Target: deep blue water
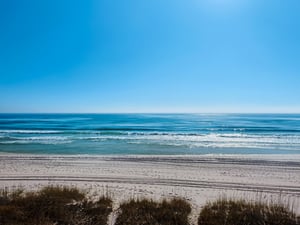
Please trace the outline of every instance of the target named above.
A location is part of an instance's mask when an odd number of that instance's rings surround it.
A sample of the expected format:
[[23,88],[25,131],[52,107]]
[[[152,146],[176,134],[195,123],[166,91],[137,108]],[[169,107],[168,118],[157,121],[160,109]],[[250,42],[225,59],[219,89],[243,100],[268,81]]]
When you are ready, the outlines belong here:
[[0,152],[21,153],[73,154],[217,154],[221,153],[226,154],[300,154],[300,115],[292,114],[0,114]]

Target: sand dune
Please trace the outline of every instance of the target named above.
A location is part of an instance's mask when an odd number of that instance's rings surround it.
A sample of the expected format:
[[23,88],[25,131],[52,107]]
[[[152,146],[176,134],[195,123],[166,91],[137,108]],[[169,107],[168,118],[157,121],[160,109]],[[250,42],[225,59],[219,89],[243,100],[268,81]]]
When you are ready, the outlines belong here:
[[212,155],[196,156],[85,156],[31,155],[0,154],[0,187],[9,187],[13,188],[21,186],[27,189],[36,189],[42,186],[52,184],[74,185],[89,190],[91,195],[96,192],[100,193],[111,194],[115,201],[117,207],[119,203],[133,197],[138,198],[146,197],[157,199],[164,197],[183,197],[192,203],[193,209],[191,220],[195,221],[196,215],[205,202],[224,196],[236,198],[258,199],[263,201],[282,202],[291,206],[296,212],[300,213],[300,164],[299,155],[286,157],[278,155],[258,156],[221,156]]

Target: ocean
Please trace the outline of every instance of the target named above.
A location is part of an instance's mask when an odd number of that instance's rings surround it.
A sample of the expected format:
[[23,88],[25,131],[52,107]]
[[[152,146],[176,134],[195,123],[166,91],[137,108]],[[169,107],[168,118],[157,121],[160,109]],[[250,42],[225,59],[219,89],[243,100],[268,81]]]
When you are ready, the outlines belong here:
[[130,154],[153,155],[189,155],[212,154],[300,154],[300,114],[0,114],[0,153],[59,154],[124,155]]

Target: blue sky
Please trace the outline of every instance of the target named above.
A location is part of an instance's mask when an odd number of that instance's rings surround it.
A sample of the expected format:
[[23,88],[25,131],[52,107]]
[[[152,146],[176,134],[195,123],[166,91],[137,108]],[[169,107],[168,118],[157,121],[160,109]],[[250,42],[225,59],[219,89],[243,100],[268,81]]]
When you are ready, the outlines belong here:
[[106,1],[53,0],[36,1],[30,0],[0,1],[0,112],[195,112],[300,112],[300,1],[296,0],[188,0],[184,1],[170,0],[130,0],[124,1],[114,0]]

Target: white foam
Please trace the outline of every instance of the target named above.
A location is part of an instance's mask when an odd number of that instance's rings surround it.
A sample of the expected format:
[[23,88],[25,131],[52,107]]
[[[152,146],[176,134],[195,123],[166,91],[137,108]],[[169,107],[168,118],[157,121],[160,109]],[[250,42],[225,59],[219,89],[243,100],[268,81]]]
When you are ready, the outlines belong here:
[[62,133],[61,131],[51,130],[0,130],[0,133],[18,133],[23,134],[21,133],[28,134],[47,134]]
[[68,137],[52,136],[40,136],[38,137],[17,137],[9,138],[13,140],[8,140],[0,141],[0,144],[65,144],[73,142]]
[[51,145],[64,144],[68,144],[73,142],[71,141],[46,141],[46,140],[44,141],[40,140],[42,141],[38,141],[22,140],[16,140],[12,141],[1,141],[0,144],[44,144]]
[[13,139],[26,140],[68,140],[69,138],[70,137],[54,136],[37,136],[33,137],[18,137]]
[[166,134],[164,133],[160,135],[156,133],[156,135],[143,133],[144,134],[136,133],[135,134],[121,135],[107,135],[83,137],[78,138],[81,140],[93,141],[97,142],[98,141],[102,142],[107,140],[124,141],[131,144],[150,144],[167,145],[180,146],[197,147],[220,148],[270,148],[275,149],[277,148],[294,149],[299,146],[300,149],[300,140],[299,136],[293,135],[282,136],[278,135],[253,135],[236,133],[226,134],[204,134],[200,135],[178,134]]
[[[1,136],[1,139],[9,138],[6,140],[2,140],[0,144],[29,143],[39,143],[43,144],[62,143],[71,143],[75,141],[98,142],[113,141],[131,144],[137,144],[175,146],[181,146],[191,148],[255,148],[262,149],[264,148],[273,149],[300,150],[300,135],[294,135],[254,134],[232,133],[215,133],[203,134],[175,133],[157,132],[153,133],[141,132],[128,132],[113,134],[103,134],[95,135],[95,133],[86,134],[86,135],[79,134],[68,136],[51,135],[57,132],[53,130],[2,130],[0,133],[10,136]],[[34,133],[40,134],[40,136],[28,135],[29,134],[36,134]],[[42,135],[43,134],[49,134],[46,136]]]

